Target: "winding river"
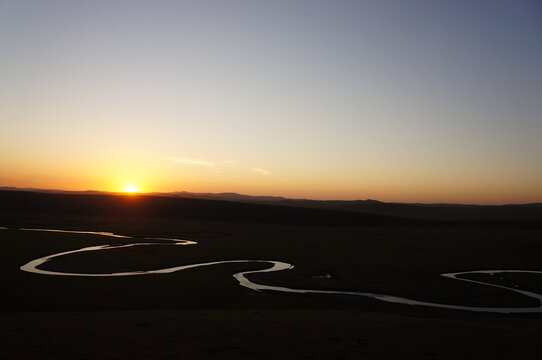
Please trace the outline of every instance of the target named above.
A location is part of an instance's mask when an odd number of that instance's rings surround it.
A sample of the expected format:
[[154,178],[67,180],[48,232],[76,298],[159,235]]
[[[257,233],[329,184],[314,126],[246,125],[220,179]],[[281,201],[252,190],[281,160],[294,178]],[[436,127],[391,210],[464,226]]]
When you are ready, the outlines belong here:
[[[443,277],[482,285],[495,287],[515,292],[527,297],[537,299],[540,305],[536,307],[477,307],[427,302],[395,296],[375,293],[351,291],[320,290],[310,289],[299,289],[261,284],[252,281],[247,277],[252,274],[293,269],[294,265],[279,261],[251,259],[218,261],[185,265],[153,270],[109,273],[83,273],[52,271],[40,269],[39,266],[55,258],[81,252],[98,251],[139,246],[178,246],[197,245],[196,241],[154,237],[146,237],[147,242],[117,245],[105,245],[86,247],[78,249],[54,254],[33,260],[19,268],[23,271],[45,275],[97,277],[128,276],[154,274],[166,274],[193,268],[232,263],[265,263],[271,266],[262,270],[245,271],[232,274],[241,286],[257,291],[271,291],[287,293],[335,294],[366,297],[385,302],[428,307],[469,311],[503,313],[527,313],[542,312],[542,295],[528,291],[480,281],[463,278],[462,276],[472,274],[527,273],[542,274],[542,271],[514,270],[482,270],[439,274]],[[78,231],[64,230],[20,228],[25,231],[55,232],[81,234],[91,234],[116,238],[123,238],[128,239],[132,237],[106,232]]]

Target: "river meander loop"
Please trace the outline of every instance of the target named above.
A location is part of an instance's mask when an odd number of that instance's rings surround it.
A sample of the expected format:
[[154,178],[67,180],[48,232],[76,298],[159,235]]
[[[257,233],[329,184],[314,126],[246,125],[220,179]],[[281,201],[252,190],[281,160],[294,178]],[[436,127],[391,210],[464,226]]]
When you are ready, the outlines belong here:
[[[518,270],[481,270],[439,274],[443,277],[482,285],[495,287],[515,292],[527,297],[537,299],[539,303],[539,307],[479,307],[427,302],[383,294],[365,292],[305,289],[299,289],[261,284],[251,281],[247,275],[259,273],[280,271],[293,269],[294,265],[279,261],[251,259],[233,260],[226,260],[185,265],[153,270],[109,273],[82,273],[41,270],[39,266],[57,257],[70,255],[76,253],[92,251],[99,251],[140,246],[176,246],[197,245],[196,241],[169,238],[150,237],[144,238],[147,242],[117,245],[104,245],[87,247],[54,254],[33,260],[20,267],[21,271],[45,275],[95,277],[136,276],[134,275],[165,274],[194,268],[233,263],[266,263],[271,266],[262,270],[243,271],[232,275],[242,286],[257,291],[272,291],[286,293],[334,294],[366,297],[385,302],[428,307],[479,312],[510,313],[537,313],[542,312],[542,295],[524,290],[489,283],[481,281],[462,278],[462,276],[472,274],[527,273],[542,274],[542,271]],[[91,234],[116,238],[132,238],[130,237],[107,232],[77,231],[48,229],[36,229],[22,228],[23,231],[35,231],[56,232],[80,234]]]

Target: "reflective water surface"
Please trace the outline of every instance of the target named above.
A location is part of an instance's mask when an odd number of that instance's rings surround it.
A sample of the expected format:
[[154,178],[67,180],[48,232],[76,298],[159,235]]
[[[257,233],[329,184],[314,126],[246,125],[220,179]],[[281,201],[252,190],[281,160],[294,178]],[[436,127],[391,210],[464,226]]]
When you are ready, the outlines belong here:
[[129,236],[125,236],[112,233],[108,232],[98,232],[88,231],[66,230],[49,229],[31,228],[21,228],[19,230],[26,231],[30,231],[51,232],[69,233],[80,234],[89,234],[100,235],[118,238],[132,238]]
[[[299,289],[261,284],[252,281],[247,277],[252,274],[279,271],[293,269],[294,265],[279,261],[254,259],[226,260],[203,263],[184,265],[154,270],[108,273],[78,273],[44,270],[37,268],[42,264],[55,258],[81,252],[106,250],[139,246],[197,245],[195,241],[170,238],[152,237],[146,237],[150,242],[115,245],[104,245],[87,247],[54,254],[33,260],[19,268],[23,271],[45,275],[73,276],[96,277],[127,276],[154,274],[166,274],[193,268],[232,263],[266,263],[271,266],[262,270],[243,271],[232,275],[242,286],[257,291],[272,291],[288,293],[335,294],[366,297],[386,302],[410,305],[459,310],[471,311],[505,313],[517,313],[542,312],[542,295],[528,291],[460,277],[469,274],[525,273],[542,274],[542,271],[524,270],[480,270],[440,274],[446,278],[474,283],[481,285],[495,287],[515,292],[531,298],[538,299],[539,307],[476,307],[428,302],[383,294],[365,292],[305,289]],[[108,232],[79,231],[48,229],[33,229],[23,228],[22,231],[37,231],[58,232],[78,234],[91,234],[119,238],[132,238]],[[151,242],[156,239],[161,242]]]

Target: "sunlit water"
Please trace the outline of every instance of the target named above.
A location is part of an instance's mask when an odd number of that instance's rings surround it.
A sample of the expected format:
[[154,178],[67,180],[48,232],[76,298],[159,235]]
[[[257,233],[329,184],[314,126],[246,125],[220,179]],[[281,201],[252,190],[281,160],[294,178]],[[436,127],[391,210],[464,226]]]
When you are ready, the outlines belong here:
[[[195,241],[170,238],[149,237],[144,240],[160,240],[161,242],[149,242],[115,245],[107,245],[93,246],[54,254],[30,261],[19,268],[24,271],[44,275],[98,277],[127,276],[157,274],[165,274],[194,268],[233,263],[266,263],[272,265],[266,269],[245,271],[232,274],[241,286],[257,291],[272,291],[288,293],[334,294],[366,297],[386,302],[418,306],[459,310],[483,312],[510,313],[523,313],[542,312],[542,295],[517,288],[512,288],[476,280],[465,279],[460,276],[471,274],[525,273],[542,274],[542,271],[516,270],[482,270],[440,274],[444,277],[481,285],[495,287],[515,292],[530,298],[538,299],[539,307],[476,307],[428,302],[383,294],[365,292],[305,289],[299,289],[261,284],[249,280],[248,276],[252,274],[271,272],[293,269],[294,265],[279,261],[252,259],[244,260],[226,260],[178,266],[154,270],[107,273],[79,273],[44,270],[37,268],[46,262],[58,257],[82,252],[106,250],[139,246],[154,246],[197,245]],[[105,236],[116,238],[132,238],[130,237],[107,232],[77,231],[48,229],[31,229],[23,228],[22,231],[40,231],[82,234],[89,234]]]

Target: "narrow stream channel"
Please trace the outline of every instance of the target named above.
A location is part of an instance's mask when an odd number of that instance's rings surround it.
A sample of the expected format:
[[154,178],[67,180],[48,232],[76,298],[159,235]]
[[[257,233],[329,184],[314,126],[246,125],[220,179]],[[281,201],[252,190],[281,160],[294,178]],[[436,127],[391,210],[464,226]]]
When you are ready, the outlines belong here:
[[[147,237],[148,242],[117,245],[104,245],[87,247],[50,255],[33,260],[19,268],[23,271],[45,275],[70,276],[99,277],[128,276],[154,274],[166,274],[193,268],[232,263],[266,263],[271,266],[262,270],[243,271],[232,275],[242,286],[257,291],[271,291],[287,293],[335,294],[366,297],[386,302],[417,306],[481,312],[508,313],[527,313],[542,312],[542,295],[523,290],[460,277],[471,274],[523,273],[542,274],[542,271],[522,270],[481,270],[439,274],[444,277],[486,286],[490,286],[512,291],[531,298],[538,299],[539,307],[476,307],[428,302],[389,295],[365,292],[307,289],[299,289],[261,284],[253,282],[247,277],[252,274],[288,270],[295,268],[292,264],[278,261],[251,259],[217,261],[185,265],[153,270],[109,273],[78,273],[42,270],[39,266],[55,258],[81,252],[98,251],[139,246],[176,246],[197,245],[196,241],[169,238]],[[116,238],[123,238],[128,239],[132,237],[106,232],[79,231],[48,229],[38,229],[22,228],[21,231],[55,232],[79,234],[91,234]]]

